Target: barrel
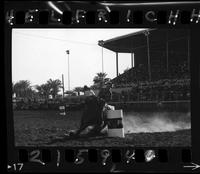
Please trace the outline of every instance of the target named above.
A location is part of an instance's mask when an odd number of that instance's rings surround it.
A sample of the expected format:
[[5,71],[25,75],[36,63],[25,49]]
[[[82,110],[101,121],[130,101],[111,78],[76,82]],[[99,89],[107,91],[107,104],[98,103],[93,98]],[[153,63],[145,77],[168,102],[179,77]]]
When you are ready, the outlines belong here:
[[60,115],[66,115],[65,108],[65,106],[59,106]]
[[119,137],[123,138],[125,137],[124,133],[123,120],[123,114],[122,110],[109,110],[107,111],[107,115],[108,131],[108,137]]

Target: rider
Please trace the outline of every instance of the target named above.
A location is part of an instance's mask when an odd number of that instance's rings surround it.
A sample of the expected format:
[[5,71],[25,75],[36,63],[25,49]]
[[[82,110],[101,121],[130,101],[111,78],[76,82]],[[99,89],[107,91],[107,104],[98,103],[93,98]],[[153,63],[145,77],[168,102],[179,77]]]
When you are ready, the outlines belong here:
[[106,134],[107,130],[106,127],[107,125],[105,112],[102,112],[109,109],[110,109],[106,103],[107,102],[110,100],[111,96],[109,91],[110,87],[107,86],[105,90],[105,88],[100,90],[99,94],[97,97],[95,94],[91,89],[86,86],[84,88],[84,95],[86,96],[84,109],[83,114],[81,120],[80,126],[78,130],[69,134],[72,136],[85,137],[90,136],[94,136],[99,135]]
[[96,96],[93,90],[86,86],[84,86],[84,92],[85,98],[83,114],[81,120],[79,129],[74,132],[71,132],[70,135],[73,136],[83,137],[88,136],[94,135],[98,134],[98,133],[102,126],[104,122],[103,119],[103,115],[102,111],[105,104],[105,102],[101,99]]

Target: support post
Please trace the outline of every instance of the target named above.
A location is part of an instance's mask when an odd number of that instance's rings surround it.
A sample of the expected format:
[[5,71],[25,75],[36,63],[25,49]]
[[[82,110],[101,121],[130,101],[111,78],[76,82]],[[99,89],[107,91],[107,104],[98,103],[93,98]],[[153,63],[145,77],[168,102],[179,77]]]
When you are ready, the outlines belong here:
[[190,31],[188,29],[188,71],[190,71]]
[[104,65],[103,52],[103,45],[102,47],[102,73],[104,73]]
[[133,68],[133,53],[131,53],[131,68]]
[[118,76],[119,75],[118,70],[118,52],[116,52],[116,75]]
[[168,55],[169,57],[168,52],[168,31],[166,31],[166,62],[167,74],[169,71],[169,58]]
[[150,55],[149,42],[149,31],[147,31],[144,33],[147,39],[147,49],[148,63],[148,69],[149,77],[149,81],[151,81],[151,68],[150,59]]

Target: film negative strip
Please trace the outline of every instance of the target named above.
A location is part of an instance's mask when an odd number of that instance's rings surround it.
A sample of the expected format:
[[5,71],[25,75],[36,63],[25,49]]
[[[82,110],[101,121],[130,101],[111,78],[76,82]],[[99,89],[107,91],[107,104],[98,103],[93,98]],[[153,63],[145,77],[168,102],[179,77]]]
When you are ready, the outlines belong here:
[[6,136],[7,158],[6,165],[8,172],[144,172],[200,172],[199,129],[199,108],[200,80],[199,43],[200,3],[196,1],[162,2],[154,1],[130,2],[100,1],[46,1],[28,2],[14,1],[12,2],[4,2],[4,15],[5,49],[4,62],[6,105]]

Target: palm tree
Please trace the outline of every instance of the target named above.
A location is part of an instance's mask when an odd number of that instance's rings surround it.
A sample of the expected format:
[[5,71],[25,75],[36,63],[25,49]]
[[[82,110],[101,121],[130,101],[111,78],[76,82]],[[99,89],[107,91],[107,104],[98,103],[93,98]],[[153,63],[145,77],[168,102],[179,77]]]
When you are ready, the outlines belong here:
[[39,94],[40,97],[43,96],[43,93],[41,85],[35,85],[35,89],[36,89],[38,94]]
[[45,83],[47,84],[37,85],[36,84],[36,88],[38,92],[40,97],[45,97],[43,98],[48,99],[50,92],[50,88],[49,84]]
[[14,84],[13,85],[13,93],[17,94],[16,95],[16,97],[20,97],[25,98],[30,97],[32,89],[31,88],[30,83],[31,85],[30,81],[26,80],[21,80],[19,81]]
[[97,73],[97,74],[94,78],[93,80],[94,84],[94,86],[98,87],[96,88],[100,88],[103,87],[109,80],[110,82],[110,78],[106,78],[107,74],[105,73],[99,72],[101,73]]
[[60,80],[58,79],[54,80],[50,79],[47,81],[47,85],[48,84],[50,88],[50,92],[53,98],[55,98],[58,93],[59,92],[61,87],[62,87],[62,84]]

